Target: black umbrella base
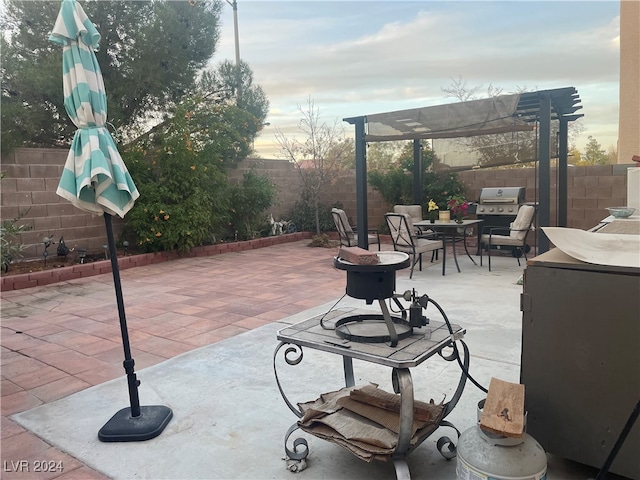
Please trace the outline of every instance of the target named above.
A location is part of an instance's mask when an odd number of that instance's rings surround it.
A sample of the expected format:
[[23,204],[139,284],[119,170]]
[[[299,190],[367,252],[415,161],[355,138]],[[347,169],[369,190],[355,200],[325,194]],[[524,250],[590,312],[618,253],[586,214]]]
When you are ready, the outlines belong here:
[[136,417],[131,417],[131,407],[124,408],[119,411],[99,430],[98,435],[100,441],[105,442],[124,442],[143,441],[148,440],[160,435],[172,417],[172,410],[165,406],[157,405],[140,407],[140,415]]

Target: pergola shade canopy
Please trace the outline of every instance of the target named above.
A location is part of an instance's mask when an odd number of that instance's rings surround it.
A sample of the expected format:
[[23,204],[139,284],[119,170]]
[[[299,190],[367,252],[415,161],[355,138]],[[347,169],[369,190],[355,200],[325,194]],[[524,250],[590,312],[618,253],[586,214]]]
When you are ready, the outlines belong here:
[[532,126],[515,115],[520,95],[515,94],[477,100],[370,115],[366,116],[367,130],[365,137],[366,142],[389,141],[416,139],[453,138],[510,132],[517,130],[532,130]]
[[[582,107],[577,105],[580,100],[574,87],[559,89],[504,95],[483,99],[368,115],[364,117],[366,125],[365,141],[370,142],[424,139],[455,138],[533,130],[533,123],[538,119],[540,100],[544,96],[551,98],[552,112],[552,119],[557,119],[574,113]],[[344,119],[352,123],[353,119]],[[580,115],[570,120],[576,120]]]
[[[429,139],[435,155],[433,169],[438,170],[458,170],[528,162],[537,160],[538,141],[536,127],[540,117],[540,104],[543,99],[549,99],[551,107],[549,121],[557,121],[553,129],[558,130],[558,120],[572,121],[583,115],[574,113],[581,108],[577,92],[573,87],[496,96],[489,98],[368,115],[344,120],[351,122],[364,121],[364,142],[373,142]],[[557,136],[553,136],[549,147],[557,152]]]

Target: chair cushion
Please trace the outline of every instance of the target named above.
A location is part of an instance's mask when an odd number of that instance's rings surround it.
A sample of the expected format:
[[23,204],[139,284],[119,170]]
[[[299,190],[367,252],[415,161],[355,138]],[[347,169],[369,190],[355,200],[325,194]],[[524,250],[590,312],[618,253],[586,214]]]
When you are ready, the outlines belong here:
[[[521,246],[523,243],[523,239],[518,239],[514,237],[505,235],[491,235],[491,245]],[[481,237],[481,243],[488,245],[489,243],[489,235],[484,233]]]
[[393,207],[394,213],[404,213],[408,214],[412,222],[423,221],[422,212],[422,205],[396,205]]
[[530,227],[532,222],[535,210],[534,206],[528,205],[522,205],[518,211],[518,213],[514,221],[511,225],[512,229],[509,236],[522,242],[525,238]]
[[431,240],[422,238],[418,238],[413,241],[415,241],[416,253],[420,253],[432,251],[444,248],[443,247],[443,242],[440,240]]

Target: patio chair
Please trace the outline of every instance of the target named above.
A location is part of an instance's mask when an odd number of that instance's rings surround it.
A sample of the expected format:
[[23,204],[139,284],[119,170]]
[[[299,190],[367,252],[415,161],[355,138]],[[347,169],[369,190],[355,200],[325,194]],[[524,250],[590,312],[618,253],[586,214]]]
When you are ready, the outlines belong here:
[[509,227],[504,227],[486,226],[482,228],[479,247],[480,253],[480,265],[482,266],[483,254],[483,249],[486,248],[489,260],[489,271],[491,271],[491,251],[492,247],[501,246],[506,246],[514,248],[513,253],[520,267],[519,257],[523,255],[527,259],[526,255],[528,248],[526,241],[529,232],[531,231],[535,216],[535,207],[530,205],[522,205],[519,209],[516,217]]
[[[339,235],[340,245],[343,246],[358,246],[358,237],[349,223],[348,219],[344,210],[333,208],[331,212]],[[380,250],[380,243],[379,234],[376,229],[369,229],[367,237],[368,241],[368,245],[374,244],[378,244],[378,250]]]
[[[394,205],[393,209],[393,213],[405,213],[409,215],[411,220],[413,223],[418,222],[423,220],[422,211],[422,205]],[[420,227],[414,225],[415,233],[419,236],[425,235],[425,231]],[[427,233],[432,233],[429,229]]]
[[[419,263],[419,270],[422,271],[422,254],[426,252],[436,252],[439,250],[443,250],[442,275],[445,275],[445,271],[446,257],[444,249],[444,242],[442,238],[438,239],[430,239],[418,237],[415,232],[411,218],[407,213],[386,213],[385,217],[391,236],[395,251],[398,251],[410,254],[412,258],[411,265],[410,277],[411,279],[416,263]],[[435,232],[433,235],[438,236]]]
[[394,213],[404,213],[408,214],[413,222],[423,221],[422,212],[422,205],[394,205],[393,210]]

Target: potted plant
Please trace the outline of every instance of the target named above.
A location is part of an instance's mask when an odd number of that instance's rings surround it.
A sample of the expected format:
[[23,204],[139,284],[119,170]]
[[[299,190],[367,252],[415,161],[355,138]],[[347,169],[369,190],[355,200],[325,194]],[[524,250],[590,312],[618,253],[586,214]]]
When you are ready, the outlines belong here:
[[435,221],[438,217],[439,211],[438,213],[439,208],[437,204],[433,199],[430,199],[428,203],[428,215],[430,222],[431,223],[435,223]]
[[463,197],[459,195],[454,195],[448,200],[447,205],[456,223],[462,223],[462,222],[468,211],[469,205],[468,201]]

